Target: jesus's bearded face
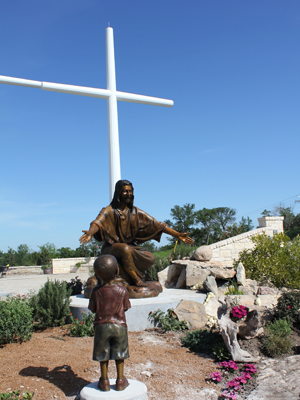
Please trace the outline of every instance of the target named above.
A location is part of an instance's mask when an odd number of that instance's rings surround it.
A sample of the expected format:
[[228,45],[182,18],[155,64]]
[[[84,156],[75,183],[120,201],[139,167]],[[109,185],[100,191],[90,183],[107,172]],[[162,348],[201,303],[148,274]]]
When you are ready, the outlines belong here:
[[127,205],[131,203],[133,199],[133,190],[132,186],[128,185],[125,185],[122,189],[122,191],[120,197],[121,202],[122,202]]

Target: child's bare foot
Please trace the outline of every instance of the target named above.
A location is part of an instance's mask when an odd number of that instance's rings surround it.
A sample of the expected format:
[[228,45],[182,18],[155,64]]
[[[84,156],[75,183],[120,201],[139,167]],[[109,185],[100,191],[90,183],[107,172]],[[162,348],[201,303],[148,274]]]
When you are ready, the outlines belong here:
[[110,383],[109,379],[106,379],[104,380],[100,377],[98,384],[98,388],[102,391],[110,391]]
[[125,388],[129,386],[129,383],[126,377],[124,375],[123,379],[117,379],[116,382],[116,389],[117,391],[121,391],[125,389]]

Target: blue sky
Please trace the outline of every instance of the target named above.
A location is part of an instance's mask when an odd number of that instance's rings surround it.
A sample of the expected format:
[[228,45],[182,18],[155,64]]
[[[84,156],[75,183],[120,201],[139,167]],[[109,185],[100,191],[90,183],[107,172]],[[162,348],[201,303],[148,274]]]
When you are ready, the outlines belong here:
[[[133,182],[135,190],[135,205],[162,221],[169,218],[171,207],[194,202],[196,209],[228,206],[237,209],[237,219],[248,215],[256,225],[261,212],[280,203],[293,204],[299,194],[300,106],[300,2],[296,0],[283,1],[271,0],[207,0],[165,1],[43,0],[0,0],[0,74],[20,78],[93,87],[106,88],[105,30],[109,22],[114,30],[117,90],[175,100],[173,108],[118,102],[122,178]],[[107,117],[107,100],[45,91],[9,85],[0,85],[0,145],[1,149],[0,214],[1,233],[0,250],[6,251],[26,242],[33,250],[48,241],[58,246],[78,247],[82,229],[87,229],[102,207],[109,204]],[[299,202],[294,211],[300,213]]]

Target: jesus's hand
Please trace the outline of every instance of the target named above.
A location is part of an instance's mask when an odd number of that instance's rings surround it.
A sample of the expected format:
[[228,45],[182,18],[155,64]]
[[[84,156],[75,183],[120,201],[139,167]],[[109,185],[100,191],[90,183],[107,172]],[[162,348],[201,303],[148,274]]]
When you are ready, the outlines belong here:
[[82,231],[85,232],[80,238],[79,240],[81,244],[86,244],[91,240],[92,236],[90,232],[85,230]]
[[193,244],[194,242],[194,240],[187,235],[190,233],[180,233],[178,237],[178,239],[186,244]]

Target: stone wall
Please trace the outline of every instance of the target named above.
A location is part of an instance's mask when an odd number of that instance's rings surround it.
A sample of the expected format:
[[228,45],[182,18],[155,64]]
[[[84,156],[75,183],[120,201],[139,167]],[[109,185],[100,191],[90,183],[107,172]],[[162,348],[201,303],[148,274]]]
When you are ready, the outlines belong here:
[[222,263],[223,266],[232,266],[235,260],[239,259],[239,253],[244,250],[251,249],[255,246],[251,240],[253,236],[259,235],[264,233],[268,236],[272,237],[276,233],[283,233],[283,221],[284,217],[276,216],[272,217],[264,217],[258,218],[259,228],[253,230],[219,242],[209,245],[213,252],[211,262],[217,262]]
[[9,267],[8,271],[6,271],[6,275],[37,275],[42,274],[44,273],[40,266],[17,266],[15,267]]
[[81,272],[88,272],[90,267],[93,267],[93,264],[96,259],[96,257],[79,257],[75,258],[62,258],[52,259],[52,268],[53,274],[75,273],[79,270],[79,269],[76,265],[77,263],[81,263],[83,264],[79,267]]

